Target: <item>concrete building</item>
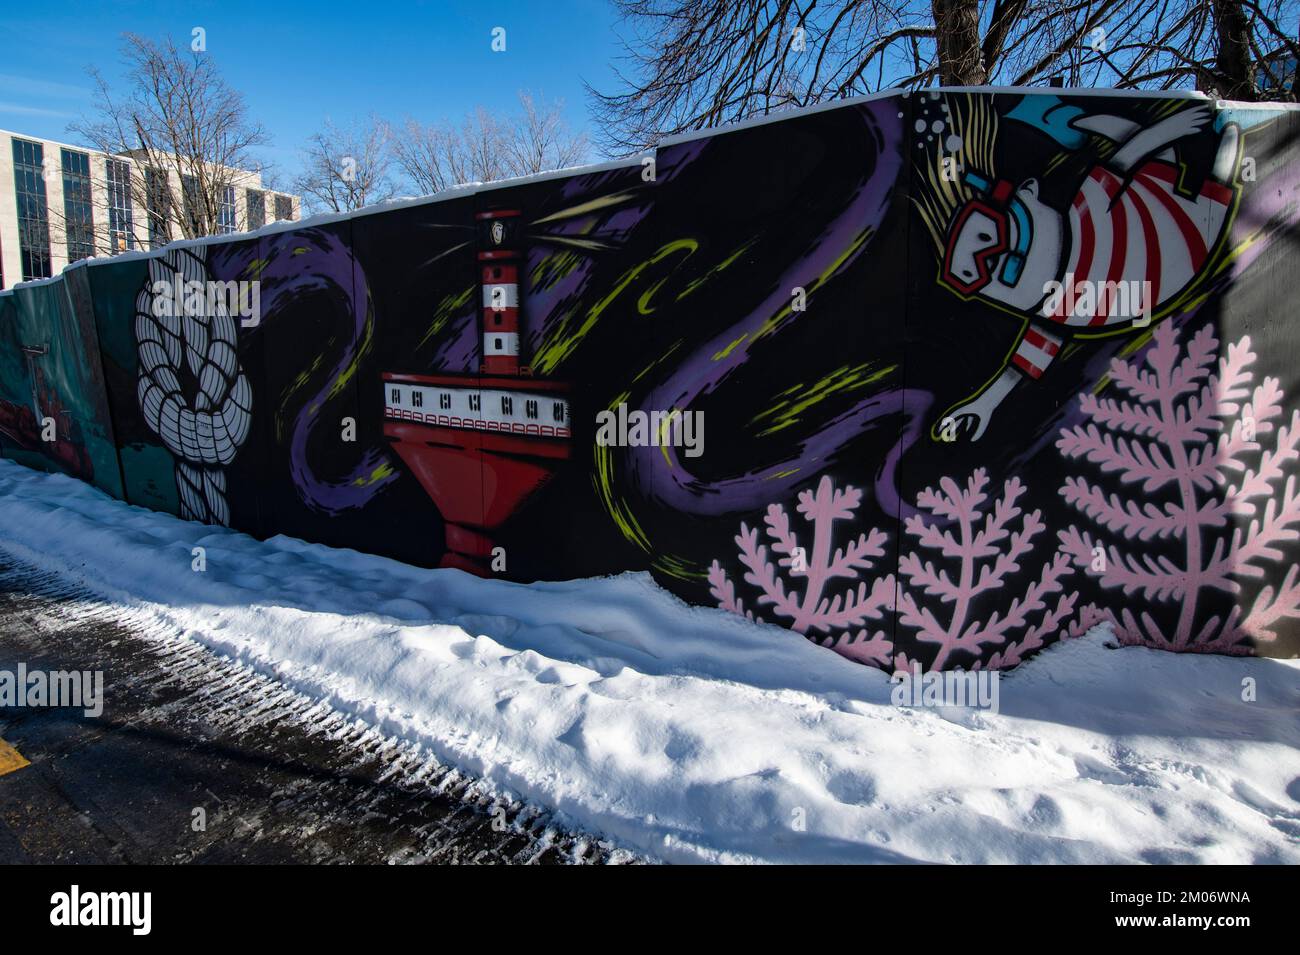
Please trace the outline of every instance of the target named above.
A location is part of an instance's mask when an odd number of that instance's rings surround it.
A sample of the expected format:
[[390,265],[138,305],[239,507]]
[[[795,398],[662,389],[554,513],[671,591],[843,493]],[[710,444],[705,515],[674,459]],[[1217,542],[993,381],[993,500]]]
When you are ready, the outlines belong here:
[[[174,170],[146,171],[139,151],[111,154],[0,129],[0,288],[9,288],[21,281],[52,276],[76,259],[158,247],[179,236],[175,211],[185,209],[186,185]],[[259,228],[268,222],[301,217],[301,197],[263,188],[260,171],[229,170],[217,233],[232,233]],[[171,207],[171,220],[145,206]]]

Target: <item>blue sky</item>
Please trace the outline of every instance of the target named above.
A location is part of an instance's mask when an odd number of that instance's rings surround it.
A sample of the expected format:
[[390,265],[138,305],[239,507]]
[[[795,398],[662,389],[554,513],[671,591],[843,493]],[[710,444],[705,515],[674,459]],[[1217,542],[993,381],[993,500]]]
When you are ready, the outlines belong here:
[[[230,84],[245,94],[251,115],[267,127],[273,142],[261,152],[288,179],[298,171],[298,149],[327,116],[340,124],[373,112],[396,121],[409,114],[424,121],[459,117],[478,104],[491,109],[514,109],[519,88],[564,100],[568,121],[578,129],[590,129],[584,79],[607,89],[613,78],[611,64],[619,54],[614,13],[607,0],[537,0],[531,3],[500,0],[328,0],[257,3],[229,0],[174,3],[127,0],[104,3],[65,0],[59,4],[9,3],[0,23],[0,127],[36,136],[75,142],[66,126],[92,108],[92,86],[85,67],[95,64],[112,80],[120,72],[120,34],[126,30],[157,38],[169,33],[188,44],[194,26],[206,29],[207,47]],[[506,28],[506,52],[491,52],[491,30],[498,26]]]

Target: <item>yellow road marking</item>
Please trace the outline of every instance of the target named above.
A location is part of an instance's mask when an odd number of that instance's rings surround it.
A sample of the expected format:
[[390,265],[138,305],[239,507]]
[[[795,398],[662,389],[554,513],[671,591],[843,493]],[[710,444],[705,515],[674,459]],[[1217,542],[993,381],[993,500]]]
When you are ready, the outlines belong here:
[[4,740],[0,738],[0,777],[29,765],[29,761],[24,758],[20,753]]

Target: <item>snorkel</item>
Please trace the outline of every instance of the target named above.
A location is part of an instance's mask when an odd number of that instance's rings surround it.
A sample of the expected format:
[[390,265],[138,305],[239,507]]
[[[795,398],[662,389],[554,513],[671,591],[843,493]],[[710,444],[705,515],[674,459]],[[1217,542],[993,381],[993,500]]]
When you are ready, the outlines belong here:
[[[1012,184],[1006,180],[991,181],[978,173],[968,172],[963,175],[964,181],[979,194],[958,210],[951,229],[945,256],[943,275],[945,282],[963,294],[973,294],[991,281],[991,266],[998,256],[1005,256],[997,277],[1002,284],[1013,288],[1019,282],[1032,241],[1032,219],[1026,206],[1015,194]],[[993,221],[997,231],[996,240],[979,251],[976,257],[977,277],[967,281],[956,274],[953,260],[958,241],[968,220],[977,212]],[[1013,243],[1010,225],[1012,220],[1015,224]]]
[[993,185],[978,173],[971,172],[964,175],[966,182],[983,194],[988,195],[994,203],[1006,209],[1016,226],[1015,243],[1008,251],[999,276],[1003,284],[1015,287],[1022,273],[1032,240],[1032,219],[1026,206],[1016,195],[1010,183],[1003,179]]

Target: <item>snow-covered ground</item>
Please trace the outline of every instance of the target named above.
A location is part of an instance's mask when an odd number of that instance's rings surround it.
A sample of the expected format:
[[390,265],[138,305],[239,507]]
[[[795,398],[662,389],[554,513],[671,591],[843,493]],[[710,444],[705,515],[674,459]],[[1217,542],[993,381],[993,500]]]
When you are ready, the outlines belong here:
[[[564,821],[657,859],[681,862],[1300,862],[1300,663],[1107,649],[1102,631],[1051,649],[1002,679],[999,713],[894,707],[887,677],[774,627],[755,625],[720,611],[684,606],[642,574],[524,587],[276,537],[267,542],[124,505],[79,482],[0,461],[0,546],[26,562],[70,574],[95,592],[165,619],[193,639],[422,747],[510,794],[554,808]],[[191,570],[193,547],[206,549],[206,572]],[[1255,702],[1242,701],[1245,677],[1255,680]]]

